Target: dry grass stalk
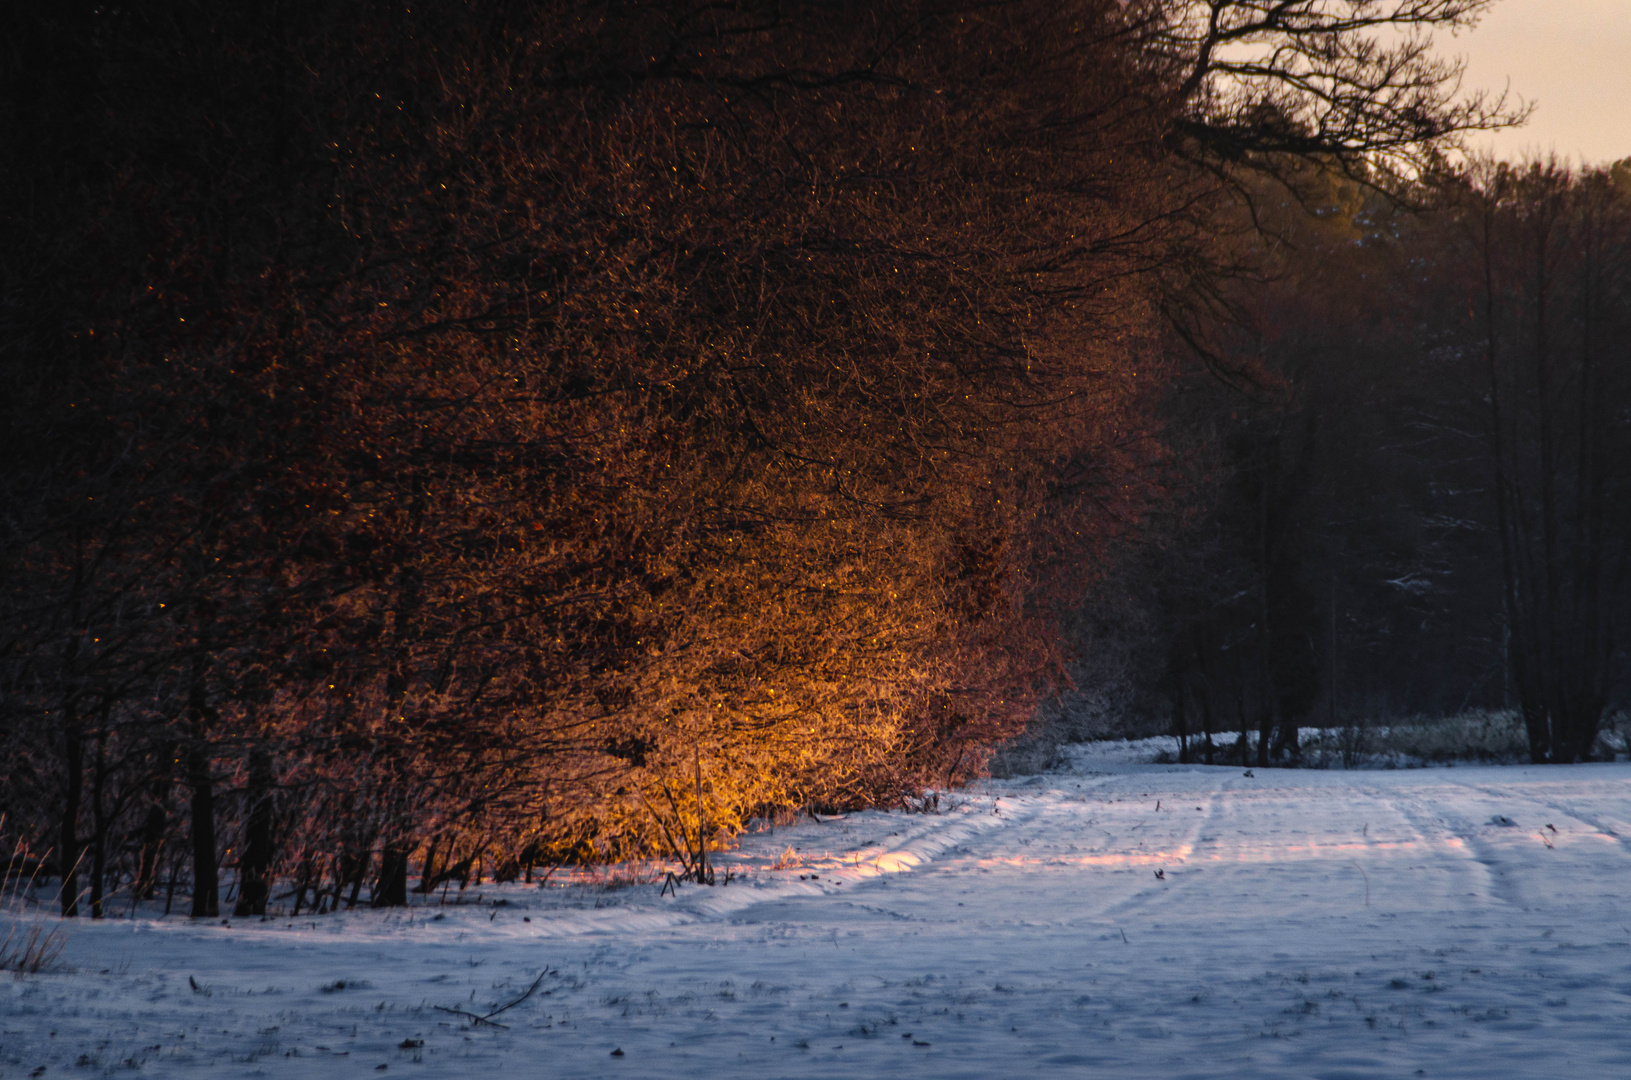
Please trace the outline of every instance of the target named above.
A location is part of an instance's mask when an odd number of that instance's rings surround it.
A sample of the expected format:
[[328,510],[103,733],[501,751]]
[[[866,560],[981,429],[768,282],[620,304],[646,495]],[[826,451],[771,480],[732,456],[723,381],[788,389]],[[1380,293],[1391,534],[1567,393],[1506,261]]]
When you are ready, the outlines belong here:
[[[32,859],[26,847],[19,841],[14,848],[0,883],[0,918],[5,926],[0,938],[0,970],[9,970],[18,978],[46,970],[56,962],[66,946],[67,937],[61,927],[61,919],[50,920],[31,896],[40,863]],[[23,871],[32,860],[34,869],[25,876]]]

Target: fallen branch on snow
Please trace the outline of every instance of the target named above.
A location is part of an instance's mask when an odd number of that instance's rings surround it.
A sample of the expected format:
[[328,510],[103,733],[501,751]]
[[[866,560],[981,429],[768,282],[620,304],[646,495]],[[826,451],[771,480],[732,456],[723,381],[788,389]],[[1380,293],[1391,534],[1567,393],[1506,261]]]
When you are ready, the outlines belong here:
[[522,994],[505,1004],[483,1015],[476,1014],[454,1007],[434,1006],[437,1010],[460,1016],[469,1019],[473,1026],[485,1025],[508,1030],[507,1025],[493,1021],[492,1018],[522,1003],[535,993],[545,977],[555,972],[546,968]]

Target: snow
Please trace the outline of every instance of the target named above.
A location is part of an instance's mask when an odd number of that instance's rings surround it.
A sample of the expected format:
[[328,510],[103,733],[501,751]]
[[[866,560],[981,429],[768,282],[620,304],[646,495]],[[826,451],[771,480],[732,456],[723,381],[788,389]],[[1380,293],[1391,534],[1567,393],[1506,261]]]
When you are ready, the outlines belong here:
[[[728,885],[659,896],[659,884],[469,887],[463,904],[324,916],[206,923],[146,916],[72,925],[61,971],[0,982],[0,1076],[130,1074],[171,1077],[478,1077],[511,1073],[557,1077],[1218,1077],[1600,1077],[1631,1076],[1631,764],[1348,772],[1146,764],[1125,744],[1072,750],[1069,768],[942,797],[939,814],[863,813],[749,836],[720,862],[739,876]],[[484,1014],[517,996],[547,969],[536,994],[481,1027],[440,1007]],[[803,865],[771,869],[790,845]]]

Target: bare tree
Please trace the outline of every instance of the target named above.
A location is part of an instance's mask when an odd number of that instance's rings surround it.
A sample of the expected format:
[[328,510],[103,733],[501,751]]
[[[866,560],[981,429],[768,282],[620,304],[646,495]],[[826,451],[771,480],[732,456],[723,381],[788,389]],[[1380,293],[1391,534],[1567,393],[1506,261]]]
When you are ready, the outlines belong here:
[[1503,93],[1462,92],[1463,65],[1434,53],[1431,32],[1470,29],[1496,0],[1153,0],[1145,7],[1155,50],[1184,71],[1178,90],[1184,112],[1175,129],[1181,145],[1201,161],[1251,166],[1287,174],[1282,164],[1289,158],[1320,160],[1352,177],[1400,192],[1422,177],[1441,170],[1448,154],[1461,148],[1465,134],[1520,123],[1529,110]]
[[1523,167],[1487,166],[1475,179],[1466,212],[1481,275],[1481,345],[1487,372],[1488,425],[1512,671],[1535,762],[1570,762],[1590,759],[1608,694],[1619,633],[1618,601],[1623,595],[1628,563],[1622,512],[1628,479],[1624,465],[1631,453],[1623,412],[1626,373],[1616,359],[1631,323],[1631,204],[1605,171],[1576,176],[1556,164]]

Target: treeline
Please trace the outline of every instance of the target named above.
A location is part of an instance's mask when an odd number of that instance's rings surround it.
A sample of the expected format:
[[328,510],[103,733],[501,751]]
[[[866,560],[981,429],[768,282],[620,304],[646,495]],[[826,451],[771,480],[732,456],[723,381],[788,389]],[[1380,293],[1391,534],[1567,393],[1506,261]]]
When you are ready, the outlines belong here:
[[[564,864],[656,853],[704,875],[707,849],[757,816],[789,808],[894,805],[971,776],[1070,676],[1058,627],[1093,602],[1117,548],[1167,499],[1176,439],[1162,430],[1181,349],[1212,325],[1244,241],[1224,242],[1241,178],[1306,162],[1387,190],[1462,130],[1501,121],[1500,108],[1446,97],[1453,78],[1415,37],[1384,51],[1357,44],[1378,23],[1463,24],[1479,0],[1383,5],[1067,2],[853,4],[351,3],[297,0],[251,11],[187,2],[14,13],[6,30],[0,335],[5,421],[0,803],[15,868],[61,877],[64,912],[102,914],[114,889],[145,899],[185,878],[193,915],[218,914],[225,867],[241,914],[263,914],[278,881],[298,908],[404,901],[407,889]],[[1228,43],[1278,46],[1268,66],[1243,64]],[[1309,88],[1358,81],[1372,90],[1340,102]]]
[[1225,389],[1212,380],[1181,381],[1168,407],[1171,434],[1189,445],[1191,499],[1166,515],[1155,544],[1129,554],[1117,571],[1128,602],[1096,612],[1101,624],[1132,643],[1133,660],[1117,691],[1133,708],[1115,720],[1174,732],[1195,760],[1223,760],[1210,735],[1234,731],[1227,757],[1260,764],[1297,757],[1298,726],[1350,727],[1482,709],[1521,713],[1535,763],[1591,760],[1601,728],[1628,705],[1627,615],[1631,615],[1631,227],[1631,159],[1611,167],[1572,170],[1556,162],[1482,163],[1424,179],[1404,207],[1324,174],[1303,187],[1301,204],[1268,191],[1259,202],[1258,276],[1230,293],[1240,317],[1207,344],[1241,385]]

